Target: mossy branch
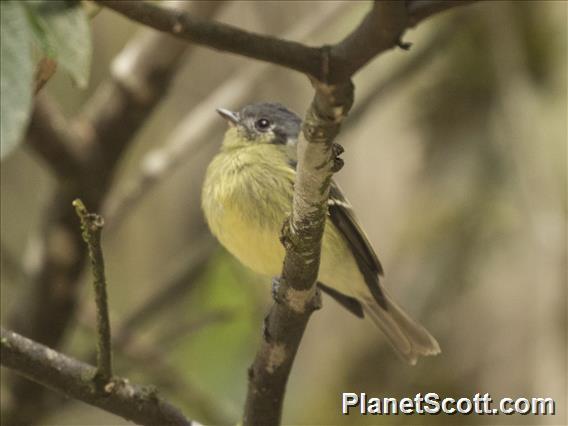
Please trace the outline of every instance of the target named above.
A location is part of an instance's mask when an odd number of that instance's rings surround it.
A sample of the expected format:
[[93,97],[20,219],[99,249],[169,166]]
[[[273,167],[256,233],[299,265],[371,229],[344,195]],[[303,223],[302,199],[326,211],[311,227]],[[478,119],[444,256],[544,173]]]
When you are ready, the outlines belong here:
[[95,296],[97,319],[96,318],[97,346],[97,369],[95,377],[95,382],[99,387],[103,387],[112,378],[112,362],[111,335],[109,315],[103,254],[101,244],[101,234],[104,223],[104,219],[99,215],[95,213],[90,213],[80,199],[73,200],[73,205],[81,223],[81,230],[83,239],[87,245],[92,270],[93,280],[93,288]]

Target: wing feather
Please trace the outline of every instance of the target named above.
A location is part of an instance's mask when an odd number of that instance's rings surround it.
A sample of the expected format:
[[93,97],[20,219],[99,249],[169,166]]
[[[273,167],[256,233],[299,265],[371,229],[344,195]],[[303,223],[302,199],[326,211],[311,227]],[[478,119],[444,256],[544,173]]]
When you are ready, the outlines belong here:
[[[383,275],[383,268],[365,233],[359,223],[348,200],[344,196],[340,188],[334,180],[332,180],[328,202],[328,213],[332,222],[341,233],[350,247],[354,256],[356,262],[364,278],[366,284],[373,297],[383,309],[388,310],[386,299],[379,282],[379,275]],[[297,164],[295,160],[290,159],[289,164],[290,169],[295,173]]]
[[332,179],[328,203],[329,215],[332,222],[335,226],[342,234],[348,243],[350,247],[361,272],[371,293],[379,305],[387,310],[386,300],[379,283],[379,275],[383,275],[383,269],[381,264],[365,233],[360,226],[351,206],[336,183]]
[[383,275],[383,268],[373,248],[370,243],[366,234],[361,227],[355,215],[351,205],[345,197],[336,182],[332,181],[330,191],[329,202],[328,200],[330,214],[332,221],[342,232],[354,249],[357,255],[361,257],[367,263],[369,267],[379,275]]

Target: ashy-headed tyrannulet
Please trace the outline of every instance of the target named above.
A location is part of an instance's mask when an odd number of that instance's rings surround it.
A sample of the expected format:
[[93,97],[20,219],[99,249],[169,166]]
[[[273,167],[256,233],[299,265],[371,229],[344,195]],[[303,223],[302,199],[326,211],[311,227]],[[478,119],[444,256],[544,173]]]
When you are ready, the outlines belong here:
[[[301,119],[283,106],[275,103],[255,103],[247,106],[238,113],[222,109],[217,110],[230,124],[219,153],[208,166],[202,194],[202,208],[211,231],[226,249],[252,270],[268,276],[278,276],[281,272],[285,251],[279,240],[282,225],[291,212],[294,184],[296,173],[295,150],[301,127]],[[321,260],[317,286],[358,317],[368,316],[381,329],[397,352],[409,363],[415,364],[419,355],[434,355],[440,352],[439,345],[427,330],[410,318],[393,300],[379,281],[383,269],[347,200],[332,180],[328,205],[328,212],[322,244]]]

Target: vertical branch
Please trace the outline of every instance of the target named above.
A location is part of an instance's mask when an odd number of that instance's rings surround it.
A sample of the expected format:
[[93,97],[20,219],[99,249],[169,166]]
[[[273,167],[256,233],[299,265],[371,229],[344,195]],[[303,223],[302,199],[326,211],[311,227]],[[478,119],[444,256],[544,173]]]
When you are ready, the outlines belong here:
[[339,86],[329,86],[315,81],[316,95],[306,114],[298,147],[298,166],[291,219],[284,227],[281,239],[286,249],[282,277],[274,281],[274,293],[275,302],[265,320],[265,331],[260,348],[249,371],[249,384],[243,420],[243,425],[279,425],[287,381],[308,320],[312,313],[321,306],[320,296],[315,284],[318,275],[321,244],[325,223],[329,185],[334,170],[333,140],[339,132],[341,122],[350,109],[353,102],[353,86],[350,81]]
[[95,379],[104,385],[109,381],[112,376],[111,353],[111,336],[107,297],[103,255],[101,245],[101,232],[104,225],[104,221],[102,217],[95,213],[89,213],[82,201],[77,199],[72,202],[76,212],[81,222],[82,237],[88,248],[88,253],[91,263],[93,278],[93,287],[95,295],[97,318],[96,324],[97,336],[97,371]]

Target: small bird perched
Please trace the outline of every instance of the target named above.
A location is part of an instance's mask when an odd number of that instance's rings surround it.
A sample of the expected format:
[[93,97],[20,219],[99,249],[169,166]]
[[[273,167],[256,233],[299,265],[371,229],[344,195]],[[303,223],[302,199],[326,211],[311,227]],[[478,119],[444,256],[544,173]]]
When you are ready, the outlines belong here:
[[[210,229],[223,246],[244,264],[258,273],[273,277],[281,273],[285,251],[279,240],[281,228],[291,212],[296,170],[296,147],[301,128],[301,119],[282,105],[274,103],[254,103],[237,112],[221,109],[216,110],[229,124],[221,149],[208,167],[202,193],[202,207]],[[359,318],[367,316],[380,328],[400,356],[411,364],[415,364],[419,355],[437,355],[440,351],[439,344],[426,329],[409,317],[393,300],[379,281],[382,267],[364,232],[358,222],[350,205],[335,182],[331,182],[328,211],[322,243],[321,260],[318,278],[318,287]]]

